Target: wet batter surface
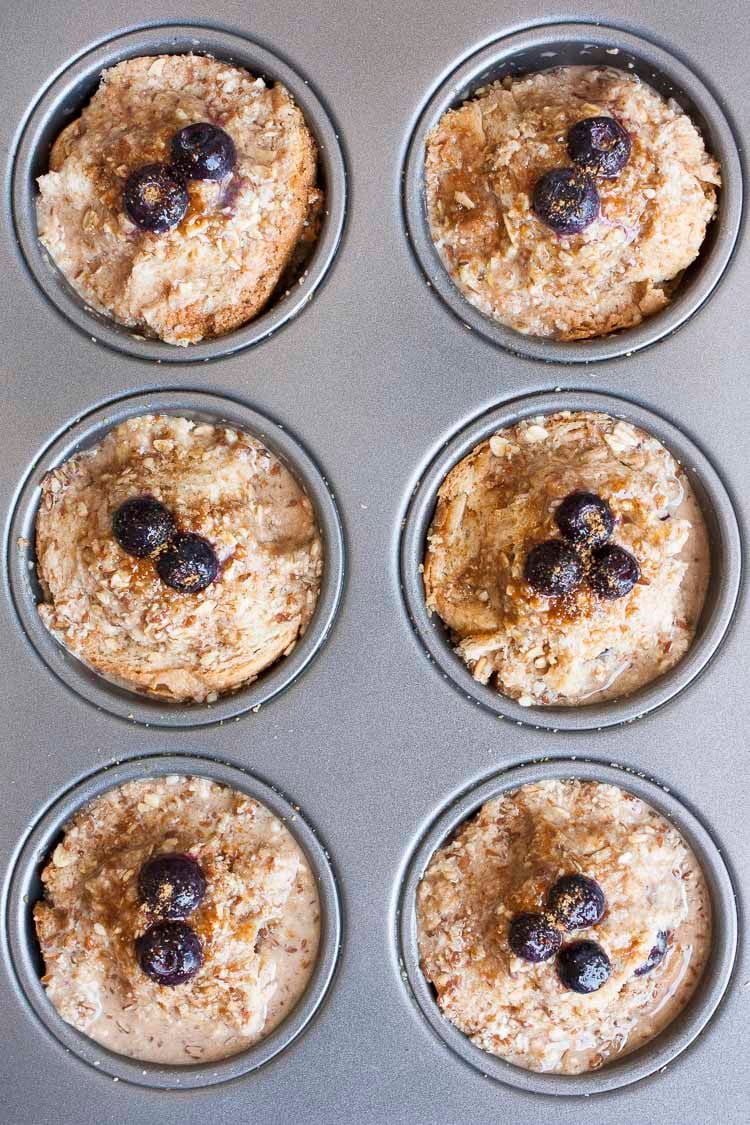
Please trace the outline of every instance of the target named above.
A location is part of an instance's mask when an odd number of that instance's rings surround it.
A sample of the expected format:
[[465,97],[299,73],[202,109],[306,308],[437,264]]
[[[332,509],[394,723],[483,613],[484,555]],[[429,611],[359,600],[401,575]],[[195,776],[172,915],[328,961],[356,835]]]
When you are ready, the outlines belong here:
[[[442,1013],[482,1049],[529,1070],[573,1074],[593,1070],[633,1050],[660,1033],[686,1005],[702,973],[712,945],[710,899],[702,872],[693,854],[676,829],[640,799],[612,785],[577,780],[552,780],[529,785],[490,801],[433,855],[419,888],[417,904],[420,955],[423,972],[435,988]],[[604,916],[596,925],[566,932],[562,944],[588,939],[602,946],[612,965],[608,981],[588,995],[580,994],[563,985],[553,959],[534,964],[513,953],[509,945],[509,924],[518,913],[544,911],[554,881],[567,874],[581,874],[598,882],[606,901]],[[661,935],[665,946],[661,961],[641,973]]]
[[[490,437],[453,468],[440,488],[424,561],[424,583],[427,605],[446,623],[458,653],[476,678],[525,705],[579,705],[627,696],[675,666],[689,649],[705,598],[709,576],[709,544],[703,516],[683,470],[660,442],[627,422],[593,412],[562,412],[525,420]],[[526,581],[525,566],[530,550],[539,542],[561,537],[554,517],[562,499],[579,490],[594,492],[608,504],[615,520],[611,541],[630,552],[640,565],[640,579],[626,596],[610,600],[595,595],[585,581],[566,599],[543,596]]]
[[[65,1020],[108,1049],[145,1061],[184,1064],[216,1060],[236,1054],[267,1036],[293,1009],[305,990],[317,958],[321,912],[315,881],[304,854],[282,822],[265,807],[242,793],[203,778],[172,776],[128,783],[96,799],[70,822],[42,874],[44,898],[33,910],[45,967],[44,983],[50,999]],[[150,857],[170,853],[185,853],[200,863],[206,882],[205,898],[187,920],[202,944],[205,961],[192,980],[171,987],[154,982],[143,972],[136,957],[135,942],[152,921],[138,894],[138,872]]]
[[[572,66],[501,80],[443,117],[428,138],[425,165],[426,196],[432,237],[448,272],[465,297],[486,315],[525,334],[568,341],[594,337],[637,324],[666,306],[683,271],[696,259],[715,211],[720,171],[695,125],[674,101],[667,101],[635,75],[612,68]],[[629,161],[616,178],[596,180],[601,203],[599,217],[582,232],[561,237],[534,214],[532,203],[535,181],[551,170],[572,164],[566,145],[567,131],[579,121],[596,116],[614,117],[625,129],[633,145]]]

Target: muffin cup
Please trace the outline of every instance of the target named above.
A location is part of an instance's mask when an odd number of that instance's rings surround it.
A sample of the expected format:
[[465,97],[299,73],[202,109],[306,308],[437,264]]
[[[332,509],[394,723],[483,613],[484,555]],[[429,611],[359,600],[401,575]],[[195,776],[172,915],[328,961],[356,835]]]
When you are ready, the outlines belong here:
[[[694,72],[668,51],[639,36],[599,24],[561,23],[543,25],[508,35],[470,56],[432,94],[420,117],[410,141],[405,164],[403,204],[409,239],[418,261],[431,286],[454,314],[469,328],[518,355],[551,362],[586,363],[633,353],[671,334],[703,305],[718,283],[730,259],[740,229],[743,193],[741,164],[731,126],[712,93]],[[605,337],[567,342],[526,335],[500,324],[476,309],[453,283],[442,262],[431,238],[424,193],[424,160],[427,137],[444,113],[465,101],[482,86],[508,75],[519,76],[557,66],[578,64],[615,67],[639,76],[665,97],[675,99],[700,128],[708,148],[721,164],[722,179],[717,216],[709,227],[699,258],[686,272],[667,308],[638,325]]]
[[[120,34],[80,55],[51,80],[28,114],[15,156],[12,175],[12,218],[20,251],[34,280],[59,312],[94,340],[139,359],[163,362],[197,362],[228,355],[270,336],[305,307],[323,280],[335,256],[343,229],[346,210],[346,169],[336,127],[310,83],[274,52],[241,36],[207,26],[166,24]],[[186,53],[209,55],[238,66],[269,81],[280,81],[288,90],[301,110],[318,146],[320,177],[326,195],[325,216],[320,236],[300,282],[245,325],[218,337],[181,347],[146,337],[91,309],[67,281],[38,240],[35,208],[36,178],[47,170],[51,145],[73,116],[78,115],[96,90],[102,71],[127,59],[145,55]]]
[[[32,467],[22,485],[11,520],[7,548],[7,567],[11,596],[20,627],[44,663],[67,686],[89,702],[121,718],[161,727],[199,726],[225,720],[262,705],[289,685],[306,667],[323,644],[333,622],[343,587],[345,562],[343,534],[334,497],[324,477],[304,448],[282,427],[242,403],[205,392],[157,391],[124,398],[99,408],[74,423],[55,438]],[[99,443],[109,430],[126,419],[149,413],[164,413],[234,427],[258,439],[282,461],[300,483],[313,505],[323,544],[323,573],[318,601],[310,624],[289,655],[279,659],[248,685],[211,703],[171,703],[117,686],[81,662],[51,635],[40,618],[37,608],[43,597],[35,570],[35,524],[44,476],[76,453]]]
[[[730,624],[738,596],[741,573],[741,538],[732,502],[714,467],[690,438],[661,417],[628,400],[605,394],[572,391],[534,395],[507,402],[469,424],[447,443],[423,475],[412,496],[405,519],[400,548],[401,581],[407,612],[430,658],[468,699],[474,700],[499,715],[526,724],[555,731],[595,730],[636,719],[659,707],[683,690],[706,666],[718,648]],[[706,598],[693,641],[685,657],[666,674],[623,699],[576,706],[523,706],[490,686],[479,683],[453,649],[448,632],[437,614],[426,607],[421,569],[439,489],[450,470],[476,446],[498,430],[511,426],[523,419],[567,410],[599,412],[627,420],[657,438],[673,455],[684,470],[700,504],[708,532],[711,557],[711,573]]]
[[[695,1040],[716,1010],[731,978],[737,947],[737,909],[732,881],[716,844],[698,819],[664,786],[623,768],[590,761],[561,761],[516,766],[470,789],[439,813],[409,859],[400,894],[396,925],[403,978],[415,1003],[439,1039],[466,1062],[487,1076],[525,1091],[558,1095],[590,1095],[629,1085],[663,1068]],[[573,778],[609,783],[637,796],[672,822],[695,853],[704,873],[711,897],[713,917],[712,951],[697,987],[684,1009],[660,1034],[629,1055],[615,1060],[598,1070],[578,1075],[561,1075],[525,1070],[479,1048],[440,1012],[433,988],[421,972],[417,935],[416,891],[435,850],[488,800],[536,781]]]
[[[167,1089],[188,1089],[218,1084],[257,1069],[283,1051],[307,1026],[322,1003],[333,978],[340,948],[342,924],[337,882],[326,851],[296,805],[267,784],[243,770],[221,762],[181,754],[138,758],[95,774],[68,791],[45,812],[22,843],[11,876],[4,906],[4,945],[14,980],[32,1013],[64,1049],[105,1074],[139,1085]],[[235,1056],[209,1063],[183,1066],[149,1063],[112,1052],[64,1021],[48,998],[41,981],[43,963],[33,920],[33,906],[43,896],[40,872],[59,839],[65,824],[93,799],[126,782],[172,775],[197,776],[230,786],[260,802],[282,820],[306,856],[316,881],[321,907],[321,935],[317,961],[305,991],[296,1006],[266,1038]]]

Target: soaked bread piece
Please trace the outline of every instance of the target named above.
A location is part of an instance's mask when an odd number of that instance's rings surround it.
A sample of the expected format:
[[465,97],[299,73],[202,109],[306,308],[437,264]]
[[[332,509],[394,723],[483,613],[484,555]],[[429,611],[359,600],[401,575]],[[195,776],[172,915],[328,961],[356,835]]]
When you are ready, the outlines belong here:
[[[45,965],[44,987],[64,1020],[107,1048],[144,1061],[186,1064],[228,1057],[264,1038],[290,1012],[305,989],[317,957],[321,915],[315,881],[303,853],[279,819],[263,806],[242,793],[203,778],[171,776],[127,783],[94,800],[69,823],[42,874],[44,897],[34,908],[34,918]],[[188,854],[199,864],[206,882],[205,897],[187,919],[203,948],[203,964],[193,979],[174,988],[155,983],[139,968],[134,943],[153,920],[137,892],[140,867],[153,856],[174,853]]]

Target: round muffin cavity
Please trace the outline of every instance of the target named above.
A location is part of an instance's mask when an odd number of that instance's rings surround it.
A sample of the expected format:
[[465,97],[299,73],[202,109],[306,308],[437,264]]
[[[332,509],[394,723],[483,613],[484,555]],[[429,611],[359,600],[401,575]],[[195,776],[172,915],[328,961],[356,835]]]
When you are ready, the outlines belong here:
[[[121,323],[178,346],[226,333],[251,319],[302,270],[317,237],[323,200],[316,183],[317,149],[302,114],[282,85],[269,86],[246,71],[209,57],[190,55],[131,58],[103,72],[100,87],[78,118],[65,128],[52,147],[49,172],[38,179],[37,219],[39,238],[74,289],[88,305]],[[131,177],[146,165],[165,165],[182,178],[189,197],[184,217],[169,229],[143,230],[133,220]],[[173,140],[183,129],[205,123],[221,128],[233,149],[234,161],[220,178],[196,178],[188,166],[173,167]],[[125,207],[125,187],[130,182],[131,213]]]
[[[626,696],[670,670],[685,654],[691,644],[706,594],[709,574],[709,545],[704,520],[686,476],[671,454],[653,437],[629,423],[600,413],[568,411],[526,419],[483,442],[451,470],[440,488],[424,561],[424,584],[427,607],[445,621],[459,654],[477,680],[526,705],[579,705]],[[562,501],[580,490],[604,500],[614,518],[609,543],[595,552],[562,537],[555,517]],[[540,545],[549,542],[582,560],[563,590],[560,567],[550,573],[556,583],[531,585]],[[625,559],[611,584],[601,579],[611,565]],[[543,593],[560,589],[561,597]]]
[[[203,778],[172,776],[129,782],[94,800],[68,824],[42,875],[44,898],[34,906],[34,918],[45,965],[44,984],[51,1001],[65,1021],[110,1050],[148,1062],[183,1064],[212,1061],[234,1055],[266,1037],[294,1007],[304,992],[316,961],[320,927],[320,907],[315,882],[304,855],[281,821],[262,805],[242,793]],[[164,922],[139,892],[139,871],[154,857],[177,852],[201,866],[206,893],[184,922]],[[187,981],[157,983],[142,967],[144,937],[166,927],[186,929],[201,965]]]
[[[37,572],[45,599],[39,607],[40,616],[55,638],[88,666],[114,683],[172,702],[209,702],[253,681],[265,669],[290,652],[312,618],[319,592],[323,564],[321,539],[311,503],[293,476],[265,446],[247,434],[222,426],[166,415],[143,415],[118,424],[95,448],[75,455],[44,479],[36,525]],[[122,548],[113,531],[112,517],[126,501],[145,496],[159,501],[175,520],[176,534],[151,557],[135,557]],[[187,566],[196,548],[213,564],[209,571]],[[169,574],[167,565],[179,548],[180,556]],[[179,590],[167,583],[181,579]]]
[[[422,971],[435,988],[442,1013],[482,1049],[529,1070],[574,1074],[593,1070],[638,1047],[660,1033],[688,1002],[705,966],[711,943],[710,897],[696,857],[674,827],[640,799],[610,784],[573,780],[552,780],[528,785],[490,801],[433,856],[417,892],[418,936]],[[550,891],[561,877],[581,874],[598,884],[606,904],[603,917],[582,929],[566,931],[548,910]],[[560,928],[563,944],[553,961],[556,945],[542,962],[516,955],[508,942],[512,920],[539,914]],[[589,980],[571,979],[570,963],[587,959],[590,971]],[[585,992],[574,989],[583,982],[592,988]]]
[[[707,153],[700,132],[675,102],[666,100],[635,75],[612,68],[570,66],[496,82],[442,117],[428,138],[425,168],[426,197],[432,238],[451,277],[465,297],[485,315],[524,334],[561,340],[586,339],[636,325],[666,306],[683,272],[697,257],[715,210],[720,171],[716,161]],[[534,190],[544,175],[572,166],[567,135],[583,119],[613,117],[629,135],[630,149],[625,165],[612,177],[596,176],[587,181],[600,201],[598,217],[587,216],[586,228],[575,234],[557,234],[534,212]]]

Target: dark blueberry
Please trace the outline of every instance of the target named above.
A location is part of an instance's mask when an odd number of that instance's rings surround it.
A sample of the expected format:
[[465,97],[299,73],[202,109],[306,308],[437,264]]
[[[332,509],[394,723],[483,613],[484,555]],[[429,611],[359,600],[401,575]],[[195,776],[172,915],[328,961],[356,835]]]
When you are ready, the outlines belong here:
[[196,933],[184,921],[160,921],[149,927],[135,943],[136,954],[141,970],[159,985],[173,986],[187,982],[197,973],[203,962],[203,950],[201,942]]
[[628,595],[640,578],[640,568],[636,559],[625,549],[615,544],[608,544],[594,553],[588,576],[588,582],[596,594],[605,599],[617,599]]
[[145,496],[128,499],[116,509],[112,516],[112,528],[115,539],[128,554],[140,558],[150,556],[167,542],[175,533],[176,529],[173,517],[167,508],[154,498]]
[[138,886],[141,899],[152,912],[172,920],[184,919],[200,905],[205,893],[206,884],[200,865],[190,855],[174,853],[155,856],[145,863],[139,873]]
[[594,181],[581,169],[561,168],[549,171],[538,180],[533,190],[533,209],[539,219],[560,235],[580,233],[599,217],[600,209],[600,200]]
[[655,945],[651,948],[646,962],[635,971],[635,976],[640,977],[649,973],[662,961],[666,953],[667,947],[667,937],[666,933],[658,930]]
[[233,169],[236,161],[236,151],[232,139],[224,130],[208,123],[195,123],[182,129],[173,137],[171,145],[172,159],[186,178],[216,180],[221,179]]
[[524,960],[536,963],[546,961],[559,950],[562,942],[562,936],[560,932],[545,915],[537,913],[522,913],[513,918],[510,924],[508,938],[511,951]]
[[611,536],[614,526],[614,517],[608,504],[596,494],[584,491],[575,491],[567,496],[559,505],[555,514],[555,519],[562,535],[567,539],[593,549],[603,546]]
[[600,945],[591,941],[581,940],[562,947],[557,959],[557,967],[559,978],[565,987],[575,992],[585,994],[594,992],[607,982],[611,972],[611,966],[608,956]]
[[524,577],[534,590],[547,596],[563,596],[570,593],[578,587],[583,579],[584,569],[582,561],[576,550],[562,540],[555,539],[543,542],[531,549],[527,555],[524,570]]
[[562,877],[554,884],[549,893],[547,905],[549,910],[567,931],[595,926],[603,917],[606,906],[605,897],[601,887],[594,879],[578,874],[570,874]]
[[613,117],[597,116],[584,119],[572,126],[568,133],[567,142],[568,153],[576,165],[584,169],[591,175],[609,179],[617,177],[630,158],[632,146],[629,134]]
[[155,563],[157,572],[161,580],[173,589],[183,593],[197,593],[209,586],[216,578],[219,572],[219,561],[212,545],[204,538],[194,533],[180,534],[176,535],[157,558]]
[[171,165],[159,163],[145,165],[131,173],[126,182],[123,197],[125,211],[133,222],[143,230],[154,233],[164,233],[179,224],[187,210],[189,198],[183,177],[179,171]]

